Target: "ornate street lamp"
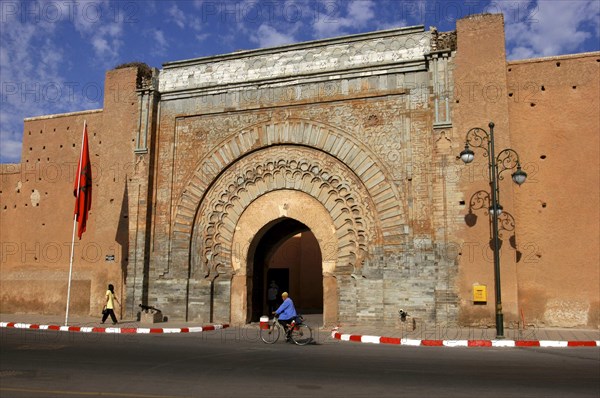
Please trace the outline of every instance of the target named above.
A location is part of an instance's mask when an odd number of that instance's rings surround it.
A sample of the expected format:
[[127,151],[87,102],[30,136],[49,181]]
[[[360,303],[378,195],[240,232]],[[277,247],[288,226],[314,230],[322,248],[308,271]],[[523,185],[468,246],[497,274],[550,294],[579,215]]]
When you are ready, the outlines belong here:
[[498,219],[501,214],[503,209],[499,202],[499,194],[498,181],[503,179],[502,173],[507,170],[517,168],[512,174],[512,179],[518,186],[525,182],[527,175],[521,168],[519,157],[516,151],[509,148],[501,151],[496,158],[494,148],[494,122],[489,122],[489,133],[485,130],[481,128],[472,128],[466,133],[465,148],[459,155],[460,159],[466,164],[470,163],[474,160],[475,154],[469,147],[481,148],[485,151],[484,156],[488,158],[490,190],[491,190],[491,202],[489,210],[489,214],[492,225],[494,264],[495,294],[496,334],[499,339],[504,337],[503,317],[501,295],[500,268],[500,249],[498,225]]

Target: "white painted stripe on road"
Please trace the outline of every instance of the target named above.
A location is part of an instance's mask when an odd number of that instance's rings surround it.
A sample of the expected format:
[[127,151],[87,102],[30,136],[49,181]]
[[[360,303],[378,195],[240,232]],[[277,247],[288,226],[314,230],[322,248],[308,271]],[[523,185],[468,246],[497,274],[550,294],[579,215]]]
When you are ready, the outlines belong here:
[[361,342],[364,343],[380,344],[380,336],[376,336],[364,335],[366,336],[361,336]]
[[566,341],[554,341],[544,340],[540,340],[539,343],[540,343],[540,347],[566,347],[568,346],[568,342]]
[[513,340],[492,340],[491,343],[493,347],[515,347],[515,341]]
[[350,336],[352,335],[348,334],[341,334],[340,336],[340,340],[343,341],[350,341]]
[[444,340],[443,343],[444,346],[451,347],[468,347],[468,341],[466,340]]
[[409,339],[401,339],[400,343],[401,345],[416,346],[420,346],[421,344],[421,340]]

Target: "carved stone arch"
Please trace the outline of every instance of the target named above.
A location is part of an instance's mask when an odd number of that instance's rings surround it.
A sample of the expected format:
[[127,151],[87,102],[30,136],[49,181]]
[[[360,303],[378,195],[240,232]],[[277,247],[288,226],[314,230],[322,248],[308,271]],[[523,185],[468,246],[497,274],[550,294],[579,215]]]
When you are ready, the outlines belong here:
[[[367,246],[382,239],[381,229],[376,216],[374,205],[365,186],[346,166],[329,155],[309,148],[292,146],[274,146],[253,153],[241,159],[221,174],[208,191],[201,204],[193,229],[190,278],[215,278],[220,274],[233,275],[236,271],[232,266],[233,236],[242,213],[256,199],[272,191],[283,190],[301,191],[316,199],[329,213],[334,226],[334,234],[338,243],[334,262],[336,273],[358,273],[368,253]],[[223,203],[232,204],[228,208]]]
[[[197,217],[199,204],[203,201],[209,186],[237,160],[254,151],[276,145],[293,144],[317,149],[328,154],[342,163],[358,178],[372,200],[374,211],[380,221],[383,245],[389,247],[400,243],[397,234],[405,229],[406,222],[405,216],[400,209],[400,196],[387,171],[377,157],[371,150],[348,134],[329,125],[300,119],[288,119],[281,122],[272,122],[257,124],[243,129],[224,140],[200,161],[181,194],[174,210],[171,239],[171,247],[167,263],[159,274],[165,275],[169,270],[170,263],[175,261],[178,267],[187,266],[191,251],[191,238],[194,221]],[[261,177],[255,180],[256,189],[263,190],[266,184],[271,182],[276,163],[270,162],[261,166],[266,169],[257,170]],[[317,179],[322,185],[307,179],[317,171],[313,171],[302,182],[306,189],[310,189],[315,195],[320,194],[325,190],[326,178]],[[245,202],[244,196],[232,195],[229,201],[239,203]],[[325,168],[323,176],[327,173]]]
[[[233,240],[234,251],[232,257],[233,266],[235,273],[231,279],[230,298],[230,317],[229,321],[233,324],[244,324],[251,320],[252,316],[255,312],[252,298],[254,294],[255,272],[265,264],[254,262],[257,249],[268,231],[272,228],[285,220],[293,220],[302,224],[315,236],[321,256],[321,266],[323,289],[323,321],[325,325],[338,325],[339,301],[337,278],[334,274],[338,242],[333,232],[335,228],[332,218],[326,208],[312,196],[301,191],[283,189],[269,192],[259,197],[246,208],[239,220]],[[285,242],[286,236],[278,236]],[[290,233],[295,234],[299,231],[295,229]],[[273,247],[271,250],[272,254],[277,248]],[[267,254],[264,258],[270,258]]]

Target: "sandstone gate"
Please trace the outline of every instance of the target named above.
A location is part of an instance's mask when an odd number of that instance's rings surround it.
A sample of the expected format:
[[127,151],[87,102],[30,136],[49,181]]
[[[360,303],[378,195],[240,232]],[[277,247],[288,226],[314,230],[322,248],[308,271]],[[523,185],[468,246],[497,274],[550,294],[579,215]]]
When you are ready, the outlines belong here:
[[[155,304],[183,318],[240,323],[252,321],[265,312],[263,297],[268,285],[269,262],[276,251],[289,237],[304,233],[316,238],[317,263],[302,270],[318,274],[307,281],[290,280],[291,297],[319,296],[325,323],[332,324],[344,320],[395,323],[398,309],[404,304],[428,320],[455,314],[456,296],[452,283],[456,260],[435,254],[445,246],[434,235],[430,166],[434,161],[437,142],[442,136],[441,150],[450,150],[444,137],[451,127],[448,92],[452,80],[448,62],[454,43],[417,27],[242,53],[167,64],[141,94],[142,122],[149,126],[138,139],[142,153],[146,141],[156,142],[156,155],[147,166],[155,174],[149,189],[155,190],[153,222],[150,253],[136,253],[136,257],[149,256],[149,269],[128,273],[128,300],[155,299]],[[438,87],[434,96],[428,93],[434,78]],[[156,131],[156,138],[145,138],[146,131]],[[300,279],[299,272],[289,278]],[[415,164],[427,166],[420,171]]]

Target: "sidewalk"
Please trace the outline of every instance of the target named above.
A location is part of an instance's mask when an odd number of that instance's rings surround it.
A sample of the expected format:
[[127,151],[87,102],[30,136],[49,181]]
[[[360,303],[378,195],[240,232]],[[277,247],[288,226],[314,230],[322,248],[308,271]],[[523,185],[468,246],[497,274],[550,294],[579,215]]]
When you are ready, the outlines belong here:
[[523,329],[504,328],[504,338],[500,339],[496,338],[496,329],[483,327],[459,327],[455,324],[417,325],[414,330],[411,322],[399,323],[398,327],[386,327],[347,325],[342,325],[332,331],[333,338],[343,341],[378,344],[389,344],[419,346],[478,347],[600,347],[600,329],[564,328],[541,328],[530,326]]
[[[454,325],[440,324],[433,326],[419,325],[413,330],[412,322],[400,323],[395,327],[367,326],[344,324],[332,329],[322,327],[322,315],[306,315],[305,319],[313,329],[326,334],[330,333],[332,338],[343,342],[419,346],[476,347],[600,347],[600,329],[562,328],[544,328],[528,327],[524,329],[504,328],[504,339],[496,339],[496,328],[460,327]],[[197,333],[228,328],[228,324],[201,325],[196,322],[188,322],[176,320],[151,324],[143,324],[136,320],[122,320],[116,325],[110,325],[110,319],[104,325],[100,323],[100,316],[95,317],[70,316],[68,326],[64,325],[64,315],[0,314],[0,328],[12,328],[92,333],[127,333],[131,334],[180,333]],[[258,324],[249,324],[242,328],[258,328]]]
[[151,334],[172,333],[199,333],[205,331],[210,331],[227,328],[230,325],[224,324],[218,324],[202,325],[194,322],[176,321],[172,321],[149,324],[145,324],[133,319],[121,319],[118,324],[112,325],[110,318],[103,324],[101,324],[101,316],[96,317],[70,316],[68,325],[65,325],[65,315],[8,314],[0,314],[0,328],[10,328],[63,331],[72,332],[95,333]]

